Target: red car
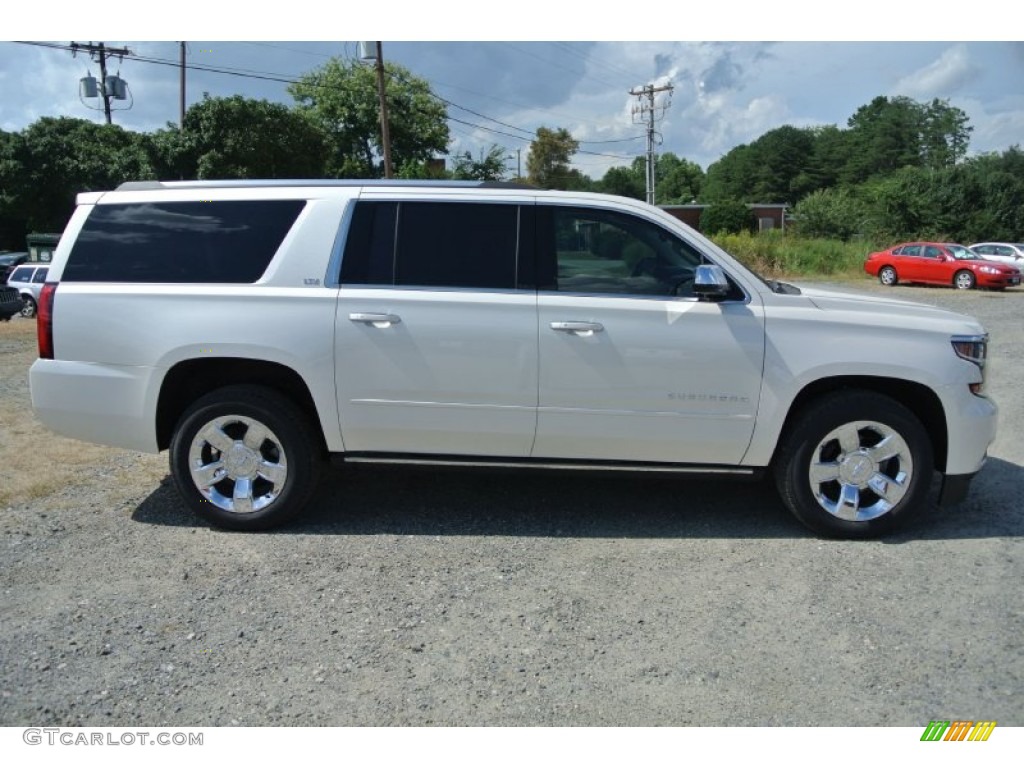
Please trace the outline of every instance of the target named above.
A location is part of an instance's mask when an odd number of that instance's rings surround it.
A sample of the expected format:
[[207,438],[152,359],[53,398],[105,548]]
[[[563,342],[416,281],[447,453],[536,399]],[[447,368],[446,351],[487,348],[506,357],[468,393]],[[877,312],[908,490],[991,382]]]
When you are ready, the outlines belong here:
[[894,285],[900,282],[951,285],[964,290],[979,287],[998,289],[1019,285],[1021,280],[1021,273],[1019,269],[1008,264],[982,259],[962,245],[946,243],[919,242],[901,244],[880,252],[869,254],[864,265],[865,271],[872,276],[877,276],[883,285]]

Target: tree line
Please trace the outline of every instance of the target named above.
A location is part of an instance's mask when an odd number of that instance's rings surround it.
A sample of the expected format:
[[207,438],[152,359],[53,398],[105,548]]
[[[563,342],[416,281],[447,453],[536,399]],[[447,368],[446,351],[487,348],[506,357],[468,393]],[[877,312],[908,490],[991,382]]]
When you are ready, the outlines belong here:
[[[796,231],[807,236],[848,240],[858,236],[877,241],[926,239],[974,242],[981,240],[1024,241],[1024,152],[1016,145],[1002,152],[967,158],[971,128],[967,114],[942,99],[923,103],[904,97],[879,97],[856,110],[843,129],[834,125],[802,128],[787,125],[768,131],[753,142],[737,146],[703,172],[700,167],[668,152],[657,157],[655,199],[658,204],[701,203],[709,205],[702,217],[703,230],[737,232],[756,226],[746,203],[790,204]],[[562,137],[560,161],[548,176],[559,188],[592,190],[646,199],[644,158],[609,169],[599,181],[591,180],[569,168],[568,162],[578,147]]]
[[[1002,153],[966,158],[971,129],[966,113],[942,100],[920,103],[904,97],[878,97],[852,114],[844,128],[782,126],[731,150],[706,169],[669,151],[657,155],[655,196],[657,204],[706,203],[704,230],[738,231],[754,225],[745,203],[789,203],[800,233],[844,240],[863,235],[876,240],[908,238],[1024,241],[1024,154],[1016,145]],[[20,132],[0,132],[0,248],[22,250],[27,231],[62,231],[79,191],[108,190],[127,180],[270,178],[375,178],[383,175],[376,81],[372,68],[337,58],[308,73],[287,88],[295,103],[288,105],[241,97],[205,97],[187,110],[183,124],[145,133],[68,117],[43,117]],[[400,178],[510,179],[508,151],[499,145],[456,153],[444,164],[450,140],[446,102],[433,93],[429,84],[395,63],[386,64],[393,165]],[[539,127],[529,148],[524,181],[541,188],[595,191],[645,199],[645,159],[640,156],[593,179],[570,166],[581,145],[565,128]]]

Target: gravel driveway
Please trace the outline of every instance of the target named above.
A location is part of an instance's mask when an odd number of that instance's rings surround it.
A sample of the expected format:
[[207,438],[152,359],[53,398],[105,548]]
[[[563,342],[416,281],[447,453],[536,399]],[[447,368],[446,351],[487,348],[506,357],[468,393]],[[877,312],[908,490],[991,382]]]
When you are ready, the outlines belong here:
[[[26,371],[35,354],[33,323],[18,319],[0,331],[0,451],[8,451],[10,492],[0,506],[0,725],[676,725],[926,725],[930,719],[996,719],[1000,725],[1024,725],[1024,572],[1022,488],[1024,473],[1024,288],[1001,294],[899,286],[884,292],[971,313],[986,323],[992,337],[990,391],[1001,406],[1000,435],[965,504],[932,512],[904,533],[880,542],[835,542],[816,539],[789,516],[768,485],[628,477],[448,472],[360,467],[333,471],[304,519],[282,531],[253,535],[209,530],[182,508],[166,477],[166,459],[65,441],[48,434],[30,416]],[[873,282],[860,281],[857,290],[882,292]]]

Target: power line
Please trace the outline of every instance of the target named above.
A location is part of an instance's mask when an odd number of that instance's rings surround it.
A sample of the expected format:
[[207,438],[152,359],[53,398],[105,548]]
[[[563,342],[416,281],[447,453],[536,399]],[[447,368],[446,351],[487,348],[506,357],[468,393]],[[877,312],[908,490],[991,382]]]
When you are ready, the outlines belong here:
[[[428,86],[428,91],[446,105],[462,110],[481,118],[527,135],[521,136],[447,115],[447,120],[463,125],[521,141],[531,141],[535,138],[536,132],[507,123],[462,106],[439,95]],[[286,84],[298,84],[302,80],[294,76],[249,69],[218,67],[210,65],[187,63],[185,69]],[[150,64],[180,68],[180,62],[156,57],[133,54],[124,58]],[[30,41],[14,41],[22,44],[67,51],[74,50],[68,45]],[[576,153],[625,160],[633,160],[630,156],[612,154],[580,149]],[[580,141],[581,144],[601,144],[634,141],[642,137],[604,141]],[[409,83],[398,75],[394,78]],[[329,86],[320,85],[325,88]]]

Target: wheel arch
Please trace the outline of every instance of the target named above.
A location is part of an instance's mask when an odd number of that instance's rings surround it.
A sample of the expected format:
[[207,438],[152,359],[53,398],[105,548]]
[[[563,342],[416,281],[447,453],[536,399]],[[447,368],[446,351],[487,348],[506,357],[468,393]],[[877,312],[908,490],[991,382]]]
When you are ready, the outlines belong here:
[[809,383],[799,392],[790,405],[772,456],[771,463],[775,463],[779,448],[801,412],[807,405],[820,397],[844,390],[857,390],[874,392],[885,395],[898,402],[912,412],[923,425],[932,444],[935,469],[943,471],[946,465],[948,446],[948,428],[941,400],[935,392],[925,385],[911,381],[884,377],[866,376],[839,376],[822,379]]
[[291,399],[307,417],[319,440],[321,450],[326,453],[327,447],[315,402],[305,381],[296,371],[280,363],[243,358],[218,358],[213,357],[181,361],[170,368],[161,385],[156,412],[156,429],[158,450],[169,448],[175,426],[189,405],[209,392],[229,385],[252,385],[268,387]]

